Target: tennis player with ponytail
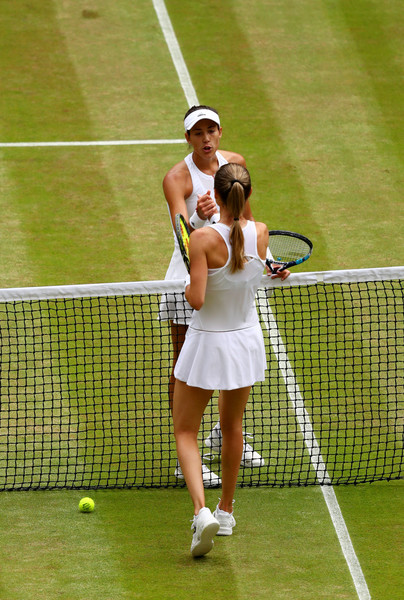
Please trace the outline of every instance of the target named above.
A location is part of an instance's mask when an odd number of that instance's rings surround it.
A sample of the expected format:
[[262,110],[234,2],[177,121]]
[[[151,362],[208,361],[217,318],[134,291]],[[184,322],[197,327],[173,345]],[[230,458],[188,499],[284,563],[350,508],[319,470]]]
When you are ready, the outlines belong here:
[[[178,459],[194,506],[193,535],[191,550],[193,556],[202,556],[212,549],[214,535],[231,535],[235,522],[233,514],[233,501],[244,445],[242,426],[244,411],[254,382],[265,380],[266,358],[263,337],[255,304],[255,296],[265,270],[265,261],[268,242],[268,229],[265,224],[247,220],[243,213],[251,192],[251,181],[247,169],[239,164],[229,163],[219,167],[214,180],[215,199],[220,209],[220,222],[194,231],[190,237],[190,275],[186,282],[185,297],[194,310],[174,372],[176,380],[174,392],[173,417]],[[199,449],[197,437],[204,411],[214,390],[221,390],[219,408],[222,437],[222,494],[214,514],[206,507]],[[285,279],[290,272],[284,271],[273,276]]]

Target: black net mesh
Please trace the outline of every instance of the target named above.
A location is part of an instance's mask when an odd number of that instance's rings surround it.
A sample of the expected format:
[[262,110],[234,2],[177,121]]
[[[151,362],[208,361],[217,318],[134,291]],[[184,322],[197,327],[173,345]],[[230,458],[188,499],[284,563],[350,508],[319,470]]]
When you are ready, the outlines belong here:
[[[175,477],[176,455],[169,405],[168,389],[172,360],[170,323],[158,319],[162,294],[154,290],[130,295],[113,295],[0,302],[1,369],[0,376],[0,490],[70,488],[163,487],[185,485]],[[265,339],[269,369],[266,381],[254,386],[245,416],[245,440],[262,458],[260,467],[241,466],[239,486],[277,486],[360,483],[402,477],[403,447],[403,421],[402,416],[404,353],[403,279],[376,281],[369,281],[287,286],[259,290],[257,303]],[[201,452],[208,467],[220,475],[220,455],[204,444],[218,418],[216,392],[204,416],[200,437]],[[175,297],[181,313],[183,297],[179,290]]]

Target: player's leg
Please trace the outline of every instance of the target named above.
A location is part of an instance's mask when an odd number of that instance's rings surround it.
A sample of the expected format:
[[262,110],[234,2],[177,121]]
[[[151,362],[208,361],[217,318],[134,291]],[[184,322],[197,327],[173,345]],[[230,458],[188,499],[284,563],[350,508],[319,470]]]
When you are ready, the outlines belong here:
[[[184,324],[178,324],[171,321],[171,334],[173,350],[173,364],[169,384],[169,399],[171,412],[173,412],[173,403],[175,383],[174,370],[185,339],[186,332],[188,326]],[[221,481],[217,474],[209,470],[205,464],[203,464],[202,469],[204,486],[207,488],[212,487],[216,487],[220,485]],[[180,465],[177,463],[175,471],[175,477],[178,479],[183,479],[183,474]]]
[[223,391],[219,399],[219,408],[222,433],[222,496],[220,506],[221,509],[231,512],[233,499],[240,467],[241,458],[243,451],[243,417],[245,409],[250,393],[251,386],[237,390]]
[[[261,455],[253,449],[253,448],[243,437],[243,448],[240,465],[250,468],[260,467],[264,466],[265,462]],[[211,448],[212,452],[215,452],[220,455],[222,446],[222,435],[220,421],[214,426],[209,436],[203,441],[207,447]],[[253,437],[251,434],[245,433],[245,437]],[[220,405],[221,394],[220,392],[219,401]]]
[[187,325],[171,322],[171,335],[173,351],[173,362],[172,369],[170,377],[169,386],[169,400],[171,412],[173,411],[173,407],[174,389],[175,384],[174,369],[184,342],[187,329]]
[[219,400],[219,409],[222,434],[222,495],[214,515],[218,519],[220,524],[219,535],[231,535],[235,522],[233,514],[233,503],[235,490],[237,482],[244,445],[243,432],[243,417],[245,409],[250,393],[251,386],[236,390],[222,391]]
[[191,546],[191,554],[196,557],[204,555],[211,550],[214,544],[213,539],[219,530],[220,524],[205,505],[204,484],[202,474],[202,465],[197,438],[204,411],[211,397],[212,392],[190,387],[183,382],[177,380],[175,384],[173,410],[174,433],[176,438],[177,454],[194,507],[194,516],[192,524],[192,530],[193,534]]
[[199,510],[205,506],[205,501],[204,488],[202,474],[202,465],[197,438],[202,418],[206,407],[212,395],[211,391],[188,386],[183,382],[177,380],[175,386],[173,411],[174,433],[176,441],[177,454],[184,477],[195,508],[195,514],[198,514]]

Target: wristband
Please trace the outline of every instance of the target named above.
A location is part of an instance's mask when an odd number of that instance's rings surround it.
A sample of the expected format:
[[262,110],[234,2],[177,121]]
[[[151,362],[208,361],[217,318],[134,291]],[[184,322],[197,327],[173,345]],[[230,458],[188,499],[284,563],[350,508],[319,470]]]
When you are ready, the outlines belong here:
[[190,218],[189,222],[193,229],[198,229],[204,226],[206,222],[206,219],[201,219],[198,214],[196,210]]

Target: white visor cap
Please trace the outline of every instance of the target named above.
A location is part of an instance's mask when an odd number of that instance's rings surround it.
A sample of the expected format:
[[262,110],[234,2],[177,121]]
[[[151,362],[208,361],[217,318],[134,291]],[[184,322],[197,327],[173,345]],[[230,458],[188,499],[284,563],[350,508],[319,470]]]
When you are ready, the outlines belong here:
[[201,120],[206,119],[210,120],[216,123],[220,128],[220,120],[219,115],[215,112],[209,109],[202,109],[200,110],[196,110],[187,116],[184,121],[184,127],[186,132],[192,129],[195,124]]

